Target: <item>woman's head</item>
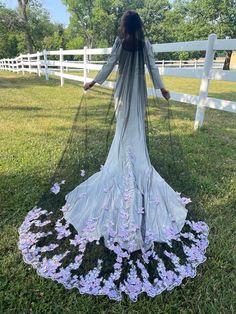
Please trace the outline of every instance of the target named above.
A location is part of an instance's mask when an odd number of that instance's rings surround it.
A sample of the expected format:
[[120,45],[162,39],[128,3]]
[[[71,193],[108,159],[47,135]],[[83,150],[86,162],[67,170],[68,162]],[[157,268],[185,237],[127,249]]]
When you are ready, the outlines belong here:
[[125,38],[130,37],[138,37],[142,38],[144,37],[143,32],[143,23],[138,13],[134,10],[128,10],[126,11],[125,11],[121,18],[121,20],[119,30],[121,37]]

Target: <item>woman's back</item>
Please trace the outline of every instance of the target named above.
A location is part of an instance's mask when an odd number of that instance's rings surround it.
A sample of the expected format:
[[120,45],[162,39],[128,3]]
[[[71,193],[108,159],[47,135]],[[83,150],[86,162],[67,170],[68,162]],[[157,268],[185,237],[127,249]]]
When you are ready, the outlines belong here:
[[131,38],[126,39],[122,39],[122,48],[128,51],[135,51],[143,49],[145,45],[145,41],[141,39],[135,39],[131,37]]

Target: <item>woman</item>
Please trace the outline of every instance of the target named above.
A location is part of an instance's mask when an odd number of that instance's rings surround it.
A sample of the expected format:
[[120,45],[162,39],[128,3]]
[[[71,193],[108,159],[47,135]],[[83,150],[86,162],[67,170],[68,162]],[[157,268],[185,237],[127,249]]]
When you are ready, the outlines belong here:
[[[116,124],[116,132],[105,163],[100,171],[94,174],[66,195],[66,203],[61,209],[64,216],[48,229],[49,234],[56,232],[56,240],[42,248],[37,245],[38,237],[48,238],[46,233],[35,234],[29,233],[30,228],[41,215],[47,215],[36,224],[43,227],[47,222],[48,213],[37,208],[30,212],[20,229],[20,238],[19,247],[23,252],[24,260],[36,268],[39,274],[63,284],[67,288],[77,287],[81,293],[104,294],[115,300],[121,300],[123,291],[134,301],[143,290],[150,296],[155,296],[165,290],[170,290],[181,283],[184,277],[195,277],[197,265],[205,261],[205,251],[208,244],[208,226],[202,221],[197,222],[186,220],[187,212],[186,205],[190,200],[175,192],[151,165],[146,144],[144,121],[147,99],[147,89],[145,77],[145,65],[146,63],[155,88],[160,89],[164,98],[168,100],[171,96],[164,86],[155,63],[152,47],[149,41],[144,38],[142,20],[136,11],[127,10],[121,18],[120,36],[117,36],[107,62],[98,73],[93,81],[84,85],[86,91],[96,83],[102,84],[118,62],[117,78],[114,91]],[[81,276],[81,269],[85,269],[84,261],[96,261],[96,267],[90,267],[85,275]],[[89,245],[94,242],[103,248],[102,260],[95,255],[102,250],[94,248],[89,252]],[[77,248],[76,256],[69,249],[69,244]],[[54,249],[64,248],[61,254],[53,254]],[[44,256],[47,251],[51,252],[50,258]],[[71,225],[77,233],[72,236]],[[33,248],[29,243],[33,236]]]

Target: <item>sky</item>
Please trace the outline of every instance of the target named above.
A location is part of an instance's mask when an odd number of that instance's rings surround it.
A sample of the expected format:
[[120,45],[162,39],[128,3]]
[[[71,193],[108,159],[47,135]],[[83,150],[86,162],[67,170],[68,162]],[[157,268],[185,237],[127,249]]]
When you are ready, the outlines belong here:
[[[66,7],[63,5],[61,0],[41,0],[41,2],[44,8],[46,8],[49,12],[52,20],[59,23],[63,24],[66,26],[68,26],[69,22],[69,14],[67,11]],[[17,5],[17,0],[2,0],[3,3],[9,8],[15,8]]]

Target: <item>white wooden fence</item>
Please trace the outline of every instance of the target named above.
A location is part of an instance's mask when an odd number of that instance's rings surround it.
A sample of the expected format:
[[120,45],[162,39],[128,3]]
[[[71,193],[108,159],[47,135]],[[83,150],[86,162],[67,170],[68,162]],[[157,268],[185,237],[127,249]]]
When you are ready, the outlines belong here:
[[[178,68],[163,61],[158,66],[161,75],[195,78],[201,79],[199,95],[184,94],[171,91],[171,99],[188,104],[192,104],[197,106],[194,128],[195,130],[203,125],[205,108],[207,107],[236,113],[236,101],[231,101],[208,97],[209,80],[216,80],[236,82],[236,71],[231,71],[221,70],[214,60],[215,51],[220,50],[236,50],[236,39],[217,39],[216,34],[210,34],[207,40],[157,44],[152,45],[154,52],[197,51],[205,51],[205,60],[203,66],[199,66],[196,61],[192,66],[184,66],[184,63],[180,61]],[[9,58],[0,60],[0,70],[6,70],[25,74],[25,72],[36,72],[40,77],[43,73],[47,81],[50,75],[60,76],[61,86],[64,86],[64,79],[74,80],[84,82],[89,82],[94,79],[88,77],[89,70],[100,70],[102,65],[88,61],[88,55],[110,54],[112,48],[97,48],[89,49],[85,46],[83,49],[73,50],[65,50],[61,49],[56,51],[44,51],[33,54],[21,55],[15,58],[9,59]],[[83,55],[83,61],[74,62],[64,60],[64,55]],[[157,95],[161,97],[161,92],[152,88],[148,88],[148,95],[153,96]],[[72,70],[83,70],[83,76],[66,73],[68,69]],[[110,81],[105,81],[102,85],[109,88],[114,88],[114,82]],[[48,60],[48,56],[59,56],[59,60]],[[117,64],[113,69],[117,72]]]

